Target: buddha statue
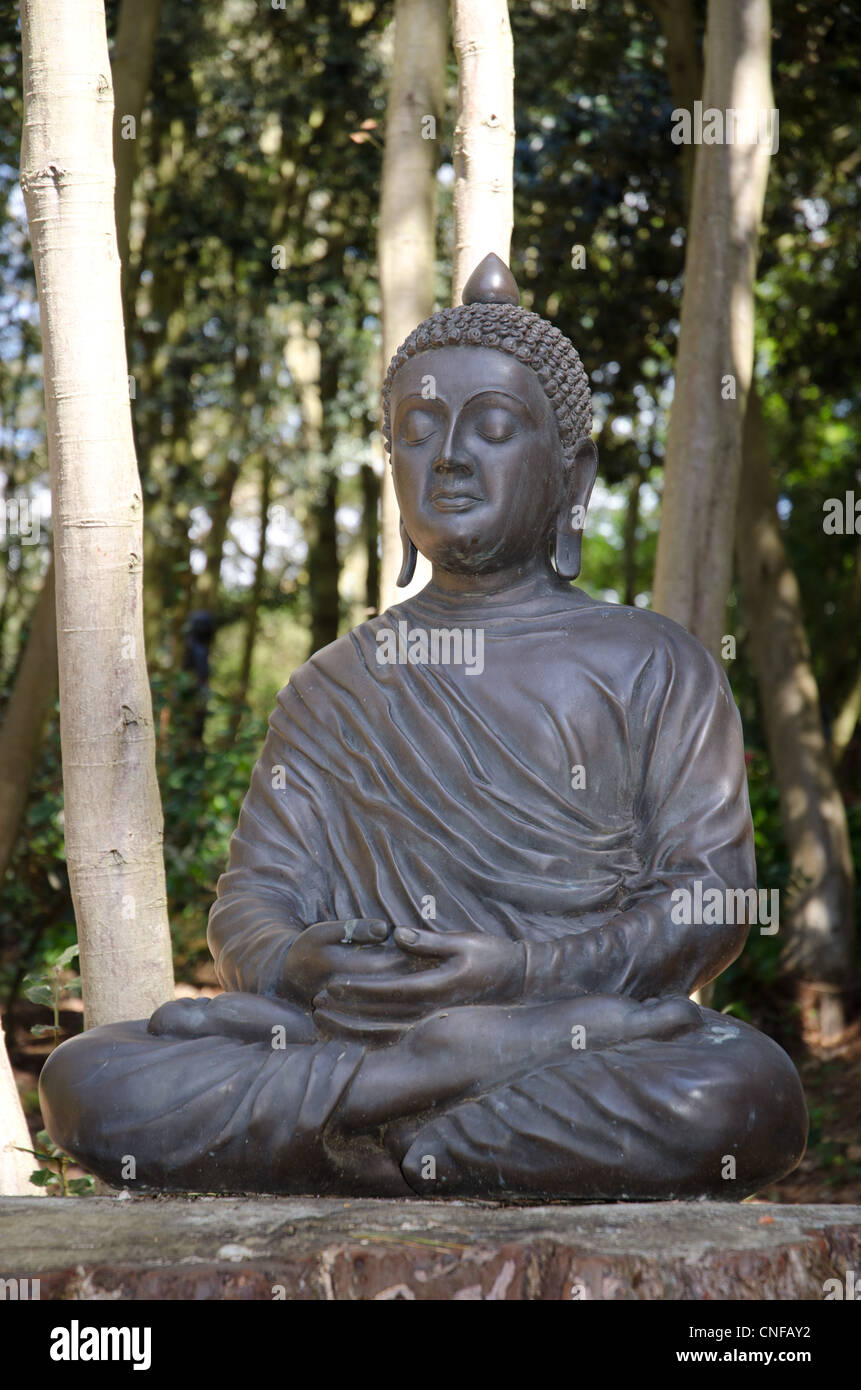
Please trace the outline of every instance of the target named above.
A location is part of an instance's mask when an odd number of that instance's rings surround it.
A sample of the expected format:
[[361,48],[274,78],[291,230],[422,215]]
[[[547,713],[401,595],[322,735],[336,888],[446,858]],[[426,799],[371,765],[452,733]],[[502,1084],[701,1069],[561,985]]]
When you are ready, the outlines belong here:
[[[748,931],[756,870],[740,720],[723,670],[694,638],[663,615],[593,599],[577,587],[584,519],[597,469],[588,381],[575,347],[552,325],[522,308],[511,271],[490,255],[469,279],[461,305],[438,312],[415,329],[390,363],[383,393],[384,428],[402,520],[405,585],[420,550],[433,564],[428,586],[314,654],[281,691],[241,814],[207,928],[222,995],[166,1002],[150,1019],[95,1028],[57,1048],[43,1069],[40,1098],[52,1140],[109,1183],[147,1189],[398,1196],[593,1200],[743,1198],[793,1170],[803,1155],[808,1122],[800,1080],[787,1054],[752,1026],[697,1005],[690,997],[739,955]],[[679,912],[687,901],[726,899],[738,912]]]

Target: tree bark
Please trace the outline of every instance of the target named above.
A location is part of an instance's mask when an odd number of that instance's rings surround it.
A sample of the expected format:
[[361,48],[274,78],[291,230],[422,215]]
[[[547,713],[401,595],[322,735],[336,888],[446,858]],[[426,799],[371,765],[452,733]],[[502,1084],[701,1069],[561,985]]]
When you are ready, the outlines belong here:
[[363,464],[361,468],[361,480],[363,507],[362,530],[366,560],[365,602],[369,614],[378,613],[380,597],[379,520],[379,507],[381,487],[380,478],[371,464]]
[[45,1196],[45,1189],[29,1183],[29,1175],[39,1166],[33,1154],[19,1151],[32,1148],[32,1142],[8,1054],[2,1024],[0,1020],[0,1196]]
[[[21,666],[0,731],[0,883],[4,876],[17,839],[39,751],[46,714],[55,700],[58,681],[54,568],[52,559],[37,606]],[[117,164],[115,213],[124,278],[127,270],[130,205],[136,166],[136,140],[121,139],[121,113],[134,114],[137,130],[151,71],[161,0],[144,0],[143,8],[133,0],[122,0],[112,68],[115,92],[114,147]]]
[[832,754],[836,765],[840,766],[854,735],[855,729],[861,716],[861,668],[859,668],[852,686],[848,692],[833,723],[832,736]]
[[642,473],[635,472],[630,475],[628,482],[628,493],[624,529],[623,573],[624,577],[624,604],[633,607],[638,590],[637,581],[637,533],[640,517],[640,496],[642,484]]
[[[693,112],[694,102],[700,99],[702,92],[702,71],[696,39],[696,23],[692,0],[648,0],[649,6],[658,21],[666,42],[665,66],[672,96],[676,107]],[[692,202],[694,173],[697,147],[692,143],[681,146],[685,209],[689,210]]]
[[781,815],[791,866],[786,928],[782,957],[784,969],[812,986],[818,1000],[822,1041],[830,1041],[843,1027],[844,1015],[838,986],[850,987],[854,972],[854,873],[846,813],[829,757],[808,641],[803,621],[800,590],[781,535],[762,412],[757,392],[750,392],[744,435],[744,485],[739,499],[738,560],[752,660],[755,669],[769,750],[780,794]]
[[48,443],[54,511],[60,694],[67,860],[78,929],[87,1026],[146,1016],[174,993],[162,850],[162,818],[155,768],[155,743],[142,626],[142,498],[132,436],[115,219],[112,155],[113,103],[103,0],[23,0],[24,124],[21,171],[41,313]]
[[54,567],[52,560],[39,596],[12,694],[0,731],[0,883],[4,877],[16,844],[40,748],[45,720],[54,702],[57,682],[57,657]]
[[480,261],[492,250],[508,264],[513,223],[514,83],[513,44],[506,0],[452,0],[454,46],[458,64],[458,111],[454,139],[454,243],[452,304],[460,304],[464,283]]
[[[445,65],[448,42],[448,0],[397,0],[395,15],[395,40],[383,162],[378,249],[382,310],[383,372],[403,339],[433,311],[436,252],[437,169],[439,158],[438,124],[443,120]],[[401,548],[398,507],[389,467],[384,465],[381,487],[381,548],[380,605],[384,609],[426,583],[430,575],[428,563],[420,556],[416,578],[408,590],[398,590],[395,582],[401,566]]]
[[248,610],[239,679],[235,699],[235,709],[232,726],[234,739],[239,731],[251,676],[255,644],[258,635],[260,611],[265,579],[265,567],[268,521],[273,479],[273,469],[270,461],[265,454],[261,461],[260,500],[260,543],[255,565],[255,572]]
[[[805,993],[819,1013],[820,1034],[825,1041],[841,1033],[845,1016],[842,1000],[828,974],[832,957],[844,958],[846,980],[852,978],[852,909],[854,875],[845,809],[829,760],[798,586],[783,540],[776,509],[776,493],[756,380],[752,380],[744,424],[742,477],[737,520],[737,564],[751,636],[752,660],[771,762],[779,789],[783,824],[790,857],[792,884],[809,884],[788,905],[787,969],[795,962],[805,980]],[[694,14],[689,0],[649,0],[666,38],[668,78],[675,106],[691,110],[700,88]],[[861,675],[834,723],[831,752],[837,765],[861,707]],[[691,160],[685,164],[685,202],[689,207]],[[798,813],[807,796],[816,812],[807,818]]]
[[338,486],[338,478],[335,469],[326,466],[318,492],[311,509],[312,540],[310,545],[308,562],[311,609],[311,630],[309,655],[335,641],[338,635],[340,619],[339,584],[339,564],[336,521]]
[[133,187],[137,169],[137,156],[139,129],[144,103],[150,84],[156,39],[160,20],[162,0],[123,0],[118,17],[112,64],[115,103],[113,146],[116,181],[115,205],[118,249],[122,265],[124,304],[128,297],[129,230]]
[[[730,586],[744,416],[753,371],[753,293],[758,236],[770,156],[768,145],[764,142],[703,144],[697,154],[681,316],[674,399],[671,411],[653,601],[654,607],[682,624],[718,657]],[[709,0],[703,107],[751,114],[758,130],[760,113],[772,109],[770,70],[770,7],[767,0]]]

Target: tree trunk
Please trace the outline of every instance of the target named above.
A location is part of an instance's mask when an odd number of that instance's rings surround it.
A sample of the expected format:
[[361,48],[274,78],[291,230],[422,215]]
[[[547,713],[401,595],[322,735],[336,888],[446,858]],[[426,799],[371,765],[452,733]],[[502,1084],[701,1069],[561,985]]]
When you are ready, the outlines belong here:
[[308,563],[311,610],[311,630],[309,655],[337,640],[340,616],[339,589],[339,564],[336,523],[338,480],[336,470],[327,467],[311,509],[311,524],[312,534]]
[[[448,39],[448,0],[397,0],[395,15],[395,39],[383,163],[378,248],[382,310],[383,372],[403,339],[433,311],[436,233],[437,171],[439,160],[439,124],[443,116],[445,67]],[[400,518],[389,467],[384,466],[381,488],[381,547],[380,604],[384,609],[426,583],[430,575],[428,563],[420,556],[416,577],[409,590],[398,590],[395,582],[401,566]]]
[[202,544],[206,559],[206,566],[197,578],[194,601],[194,607],[214,609],[218,607],[220,575],[225,542],[227,538],[234,490],[240,476],[243,460],[238,457],[229,457],[224,464],[214,484],[215,500],[209,504],[210,529]]
[[[702,96],[702,71],[696,39],[696,22],[692,0],[647,0],[660,25],[666,44],[665,66],[672,97],[676,107],[692,113],[694,104]],[[692,204],[694,172],[697,146],[690,143],[681,146],[685,208],[688,212]]]
[[54,567],[52,561],[43,583],[13,690],[0,731],[0,883],[4,877],[17,841],[40,748],[45,720],[54,702],[57,682],[57,657]]
[[[653,601],[654,607],[682,624],[718,657],[731,578],[743,426],[753,364],[753,291],[757,246],[770,154],[767,142],[703,144],[696,158],[693,205],[688,240],[674,398],[671,410]],[[760,114],[771,110],[770,53],[770,7],[767,0],[709,0],[703,107],[747,113],[758,131]]]
[[[0,732],[0,879],[1,883],[15,846],[39,752],[45,716],[55,700],[58,680],[54,570],[52,559],[37,606],[21,666]],[[134,115],[136,134],[151,71],[161,0],[144,0],[143,8],[133,0],[124,0],[119,19],[112,68],[115,92],[114,149],[117,160],[115,207],[119,250],[126,277],[131,196],[136,166],[136,139],[124,140],[121,134],[121,114]]]
[[237,735],[241,724],[251,676],[255,643],[257,638],[261,603],[264,588],[268,522],[273,476],[271,461],[264,455],[261,464],[260,518],[260,540],[246,624],[245,638],[238,685],[235,698],[235,709],[232,723],[233,737]]
[[514,95],[513,45],[506,0],[452,0],[454,46],[458,64],[458,111],[454,139],[454,242],[452,304],[460,304],[464,283],[480,261],[492,250],[508,264],[513,220]]
[[0,1019],[0,1196],[30,1196],[45,1195],[45,1189],[29,1183],[29,1176],[39,1166],[33,1154],[19,1151],[32,1148],[32,1143],[7,1051],[2,1023]]
[[137,154],[140,122],[151,76],[155,45],[160,20],[162,0],[123,0],[118,17],[112,64],[115,103],[113,146],[116,181],[115,205],[118,249],[122,264],[123,298],[127,303],[128,291],[129,233],[132,193],[137,167]]
[[843,760],[854,735],[855,729],[861,716],[861,668],[859,668],[854,681],[833,723],[832,736],[832,753],[835,764],[839,767]]
[[67,859],[79,937],[87,1026],[147,1016],[173,993],[152,712],[143,641],[141,572],[142,498],[132,436],[115,220],[111,148],[113,108],[103,0],[23,0],[24,134],[21,171],[40,305],[44,360],[47,433],[54,509],[59,668]]
[[638,590],[637,579],[637,533],[640,517],[640,496],[642,484],[642,473],[635,472],[630,475],[628,482],[628,493],[624,529],[624,556],[623,560],[624,592],[623,603],[633,607]]
[[819,1008],[821,1040],[832,1041],[845,1024],[839,987],[850,988],[854,973],[854,873],[845,809],[830,762],[802,612],[800,590],[781,536],[760,401],[755,391],[750,393],[744,435],[744,484],[739,501],[738,558],[753,665],[755,669],[771,759],[780,792],[781,815],[791,866],[783,960],[785,970],[812,986]]
[[[838,947],[838,953],[848,950],[847,980],[851,974],[853,872],[845,810],[834,780],[823,733],[818,694],[811,663],[797,582],[782,539],[759,395],[755,379],[751,384],[744,425],[742,478],[737,521],[737,564],[751,637],[752,660],[772,766],[779,787],[783,823],[790,856],[792,882],[801,883],[809,876],[809,891],[787,904],[789,919],[787,962],[797,956],[819,1009],[821,1035],[826,1039],[840,1032],[843,1024],[843,1003],[824,973],[834,950],[831,932],[844,936],[848,918],[849,946]],[[692,110],[701,84],[691,0],[649,0],[667,40],[667,75],[675,107]],[[804,818],[798,815],[799,788],[808,788],[817,813]],[[833,925],[806,941],[806,923],[814,916]],[[853,714],[849,710],[835,721],[834,754],[838,759],[838,725],[842,735]],[[693,160],[688,157],[685,168],[685,203],[689,209]],[[820,945],[824,947],[821,963],[816,959]],[[691,156],[695,145],[682,147]],[[856,686],[861,703],[861,676]]]
[[363,464],[361,468],[361,480],[363,507],[362,529],[366,559],[366,605],[369,615],[378,612],[380,600],[380,574],[379,541],[380,532],[379,509],[381,482],[374,468],[369,464]]

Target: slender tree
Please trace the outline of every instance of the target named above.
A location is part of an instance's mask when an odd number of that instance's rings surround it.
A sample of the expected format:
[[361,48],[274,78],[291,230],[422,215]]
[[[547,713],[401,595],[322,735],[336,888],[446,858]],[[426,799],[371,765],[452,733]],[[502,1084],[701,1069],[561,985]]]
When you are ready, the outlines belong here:
[[34,1157],[26,1152],[32,1146],[29,1132],[6,1048],[2,1024],[0,1022],[0,1195],[45,1195],[45,1190],[30,1184],[29,1177],[36,1165]]
[[241,724],[243,708],[247,699],[253,665],[255,644],[258,636],[266,570],[267,534],[274,471],[269,456],[264,453],[260,465],[260,538],[255,564],[255,572],[248,606],[239,677],[235,697],[235,708],[232,724],[233,736],[237,735]]
[[[56,698],[58,680],[54,570],[53,560],[47,573],[30,628],[28,642],[0,732],[0,883],[4,876],[17,839],[41,745],[46,716]],[[124,281],[127,272],[128,240],[131,201],[136,165],[137,133],[151,71],[161,0],[122,0],[112,68],[115,97],[114,135],[113,139],[117,170],[115,210]]]
[[79,937],[87,1025],[146,1015],[172,994],[172,970],[162,851],[162,817],[156,777],[153,721],[144,650],[141,594],[142,498],[132,437],[115,218],[112,154],[113,103],[103,0],[22,0],[24,133],[20,175],[29,223],[42,325],[47,430],[54,512],[59,668],[67,859]]
[[739,499],[738,560],[752,663],[755,669],[769,751],[779,790],[781,815],[791,868],[782,958],[784,970],[805,984],[804,999],[817,1010],[822,1042],[832,1042],[845,1027],[845,991],[851,988],[854,975],[854,872],[845,807],[834,774],[823,727],[818,690],[802,613],[800,589],[782,538],[762,411],[757,392],[750,392],[744,436],[744,480]]
[[162,0],[123,0],[118,17],[112,64],[115,105],[113,144],[116,185],[115,203],[118,249],[123,269],[124,300],[127,295],[129,256],[129,235],[132,195],[136,172],[139,128],[151,76],[156,39],[160,21]]
[[[439,150],[439,128],[443,115],[445,64],[448,41],[448,0],[396,0],[395,37],[383,162],[378,251],[382,309],[383,371],[405,336],[433,311]],[[384,609],[407,594],[395,586],[401,562],[398,507],[389,470],[385,466],[381,488],[381,547],[380,604]],[[420,556],[413,588],[421,587],[429,576],[428,564]]]
[[[852,985],[854,952],[854,873],[846,812],[829,755],[798,582],[782,536],[759,388],[755,379],[751,383],[744,424],[736,542],[737,563],[750,639],[750,650],[769,753],[780,796],[781,817],[789,855],[791,888],[785,911],[786,942],[782,956],[784,968],[802,982],[805,998],[818,1010],[820,1034],[825,1043],[839,1035],[845,1023],[845,1002],[840,987]],[[692,111],[701,81],[695,33],[695,20],[690,0],[649,0],[666,38],[667,75],[675,107]],[[686,206],[689,214],[695,145],[684,146]],[[839,746],[852,713],[835,721],[832,752],[839,760]],[[861,677],[856,685],[861,699]]]
[[57,679],[57,656],[54,569],[52,560],[37,602],[15,684],[0,731],[0,883],[5,875],[17,841],[41,744],[45,721],[55,699]]
[[463,286],[476,265],[491,251],[508,263],[513,222],[514,95],[513,46],[507,0],[452,0],[454,47],[458,65],[458,107],[454,141],[454,210],[455,220],[452,289],[452,304],[460,303]]
[[[767,140],[728,141],[724,130],[722,143],[703,143],[697,153],[686,259],[674,398],[671,411],[653,599],[654,607],[682,624],[719,656],[731,578],[744,418],[753,367],[753,293],[758,241],[770,155]],[[770,6],[767,0],[711,0],[708,7],[703,107],[721,112],[736,111],[749,132],[759,133],[763,117],[772,109],[770,66]]]

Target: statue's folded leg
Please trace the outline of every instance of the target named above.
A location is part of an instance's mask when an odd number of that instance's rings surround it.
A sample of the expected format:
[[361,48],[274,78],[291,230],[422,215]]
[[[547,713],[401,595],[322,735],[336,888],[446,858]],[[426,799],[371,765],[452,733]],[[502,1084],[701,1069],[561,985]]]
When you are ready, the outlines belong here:
[[88,1169],[114,1185],[180,1191],[267,1191],[285,1193],[353,1192],[359,1195],[410,1195],[396,1163],[368,1137],[344,1141],[332,1119],[364,1056],[363,1045],[346,1039],[272,1046],[272,1041],[246,1042],[223,1036],[185,1037],[153,1036],[145,1020],[98,1027],[66,1042],[51,1055],[40,1077],[40,1094],[46,1126],[53,1140]]
[[790,1172],[804,1155],[808,1116],[800,1081],[790,1059],[776,1043],[742,1022],[703,1009],[705,1027],[672,1039],[631,1041],[600,1051],[574,1052],[564,1062],[553,1062],[473,1099],[452,1106],[419,1129],[402,1161],[402,1170],[414,1192],[423,1196],[538,1197],[589,1200],[641,1200],[707,1197],[737,1201]]

